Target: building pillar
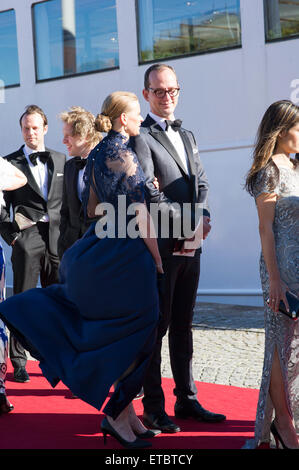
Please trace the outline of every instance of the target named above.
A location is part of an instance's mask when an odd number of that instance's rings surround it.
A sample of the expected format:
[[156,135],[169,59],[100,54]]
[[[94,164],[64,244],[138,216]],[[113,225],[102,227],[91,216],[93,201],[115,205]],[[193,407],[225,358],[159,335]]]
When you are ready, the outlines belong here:
[[61,0],[62,16],[63,42],[63,52],[64,70],[64,74],[72,74],[76,73],[76,19],[75,4],[75,0]]

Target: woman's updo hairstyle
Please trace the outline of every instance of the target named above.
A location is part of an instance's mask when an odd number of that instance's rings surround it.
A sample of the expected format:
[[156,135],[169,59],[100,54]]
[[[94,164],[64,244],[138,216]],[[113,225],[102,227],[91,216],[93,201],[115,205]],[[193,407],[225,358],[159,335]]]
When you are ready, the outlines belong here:
[[101,113],[96,116],[95,124],[98,131],[108,133],[112,129],[114,121],[123,113],[128,111],[132,102],[138,102],[138,98],[134,93],[122,91],[116,91],[107,96],[102,105]]

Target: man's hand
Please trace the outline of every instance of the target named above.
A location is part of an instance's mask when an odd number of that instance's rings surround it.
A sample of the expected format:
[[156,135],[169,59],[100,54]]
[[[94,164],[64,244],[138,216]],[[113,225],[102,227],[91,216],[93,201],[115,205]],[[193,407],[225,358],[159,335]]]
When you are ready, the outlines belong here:
[[12,248],[14,246],[16,242],[19,237],[19,235],[17,235],[13,240],[10,245]]
[[203,234],[203,239],[204,241],[207,237],[211,229],[210,221],[210,217],[207,216],[203,216],[203,230],[202,228]]
[[152,183],[153,184],[155,188],[159,190],[159,183],[157,178],[155,176],[155,178]]
[[[201,223],[193,237],[189,238],[190,239],[185,239],[184,243],[180,251],[181,254],[186,253],[190,253],[194,251],[199,247],[201,238],[202,240],[206,239],[211,229],[210,221],[210,217],[206,216],[203,216],[202,223]],[[191,246],[194,244],[194,247]]]

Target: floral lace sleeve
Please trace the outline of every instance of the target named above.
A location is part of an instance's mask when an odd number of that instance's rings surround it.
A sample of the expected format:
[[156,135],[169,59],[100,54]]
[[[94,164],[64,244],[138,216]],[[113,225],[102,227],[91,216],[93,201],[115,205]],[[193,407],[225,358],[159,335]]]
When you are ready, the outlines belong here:
[[99,202],[107,202],[112,204],[117,208],[118,200],[118,196],[126,196],[126,202],[127,206],[132,203],[143,203],[145,198],[144,187],[144,174],[138,161],[136,155],[124,142],[123,136],[121,134],[111,131],[95,149],[90,153],[84,176],[85,188],[83,195],[83,205],[86,211],[91,185],[98,198]]
[[259,171],[253,186],[253,194],[255,199],[259,196],[264,193],[276,193],[278,196],[280,191],[279,188],[279,180],[277,183],[277,173],[273,165],[264,168]]
[[[135,202],[144,202],[144,176],[136,156],[130,148],[119,150],[116,155],[108,155],[105,162],[106,163],[107,171],[104,177],[99,180],[107,185],[105,191],[108,197],[114,200],[115,196],[124,195],[126,196],[128,204]],[[95,167],[95,177],[97,183],[97,164]]]

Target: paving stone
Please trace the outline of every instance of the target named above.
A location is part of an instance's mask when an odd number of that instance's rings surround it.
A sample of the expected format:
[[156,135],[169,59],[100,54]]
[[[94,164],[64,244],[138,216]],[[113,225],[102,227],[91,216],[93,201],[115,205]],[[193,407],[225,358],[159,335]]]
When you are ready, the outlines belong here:
[[[264,351],[264,313],[262,307],[255,307],[197,302],[194,313],[193,324],[193,375],[195,380],[205,382],[251,388],[260,388]],[[167,334],[163,340],[162,353],[162,377],[173,377],[169,362],[168,341]]]

